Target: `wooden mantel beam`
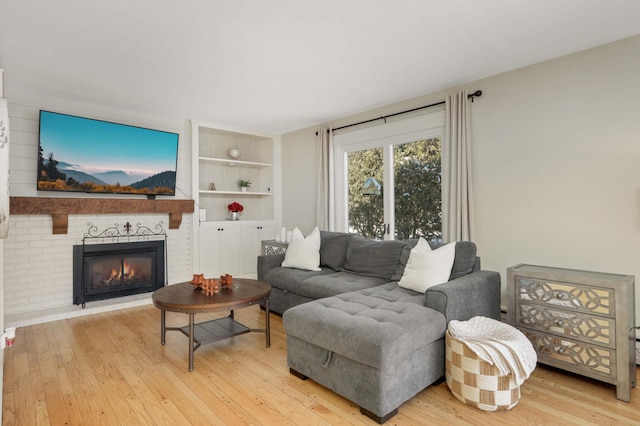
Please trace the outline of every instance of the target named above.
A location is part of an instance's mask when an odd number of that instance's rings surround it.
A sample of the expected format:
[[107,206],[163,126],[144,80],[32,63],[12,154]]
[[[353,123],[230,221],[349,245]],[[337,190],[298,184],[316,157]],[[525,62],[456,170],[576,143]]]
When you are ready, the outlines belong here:
[[66,234],[68,229],[68,215],[129,214],[169,213],[169,229],[179,229],[182,219],[182,213],[194,213],[194,200],[174,200],[158,199],[154,200],[142,199],[86,198],[11,197],[10,197],[10,215],[51,215],[53,220],[53,234]]

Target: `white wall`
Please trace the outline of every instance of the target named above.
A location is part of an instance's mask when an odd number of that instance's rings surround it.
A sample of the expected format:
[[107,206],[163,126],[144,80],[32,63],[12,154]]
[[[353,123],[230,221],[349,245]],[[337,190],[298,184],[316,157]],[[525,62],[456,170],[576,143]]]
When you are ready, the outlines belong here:
[[316,175],[315,129],[304,129],[304,130],[288,134],[282,141],[282,166],[281,170],[282,184],[282,225],[290,230],[298,226],[306,236],[313,229],[315,213]]
[[[501,272],[505,295],[506,268],[520,262],[634,275],[640,279],[640,131],[640,35],[622,41],[499,75],[383,108],[334,121],[330,124],[338,126],[442,100],[447,92],[482,89],[485,94],[472,105],[475,204],[477,219],[477,244],[484,268]],[[310,175],[315,169],[315,127],[283,135],[283,226],[298,226],[307,233],[314,225],[315,181]],[[640,291],[636,291],[636,306],[640,307]]]
[[[184,213],[180,229],[168,230],[169,220],[168,214],[120,214],[116,215],[69,215],[68,233],[63,235],[52,235],[52,217],[45,215],[11,215],[9,223],[9,235],[4,244],[4,313],[8,318],[13,315],[50,310],[55,308],[72,307],[72,245],[82,243],[82,237],[88,230],[87,222],[91,222],[102,230],[117,223],[121,225],[129,221],[134,227],[138,223],[152,227],[162,220],[167,235],[167,267],[169,284],[188,280],[192,273],[192,250],[191,237],[192,215]],[[41,98],[7,91],[11,127],[10,178],[10,195],[15,196],[85,197],[89,195],[74,193],[38,193],[36,189],[39,108],[179,133],[179,146],[176,184],[176,199],[191,198],[190,147],[186,121],[150,117],[137,113],[66,101],[59,99]],[[120,198],[141,198],[136,196],[112,195],[99,195],[94,197],[115,199]]]
[[474,106],[473,114],[475,183],[479,247],[485,260],[485,266],[504,272],[507,267],[520,262],[634,275],[640,279],[639,247],[640,239],[640,123],[638,117],[640,98],[640,36],[498,76],[479,82],[486,94]]

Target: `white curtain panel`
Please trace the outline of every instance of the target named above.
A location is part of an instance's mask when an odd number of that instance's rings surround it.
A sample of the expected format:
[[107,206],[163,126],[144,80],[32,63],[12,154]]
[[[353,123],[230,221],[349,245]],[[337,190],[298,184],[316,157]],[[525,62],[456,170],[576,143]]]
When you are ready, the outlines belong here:
[[443,241],[448,242],[465,240],[474,241],[475,236],[472,185],[471,129],[470,103],[467,92],[464,91],[448,95],[445,101],[445,133],[442,150],[442,219]]
[[320,230],[335,231],[335,212],[334,203],[335,198],[334,177],[333,154],[333,132],[331,128],[324,127],[318,130],[317,137],[317,173],[316,186],[317,190],[316,203],[316,223]]

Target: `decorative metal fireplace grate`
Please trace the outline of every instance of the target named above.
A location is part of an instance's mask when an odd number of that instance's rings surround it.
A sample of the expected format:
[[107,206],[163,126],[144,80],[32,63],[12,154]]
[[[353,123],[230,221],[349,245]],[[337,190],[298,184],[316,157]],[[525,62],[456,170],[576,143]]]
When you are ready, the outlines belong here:
[[[138,226],[135,232],[131,231],[131,226],[127,221],[122,232],[118,224],[99,233],[91,223],[89,231],[83,238],[83,244],[73,246],[73,303],[84,307],[87,302],[155,291],[166,284],[166,263],[165,258],[166,234],[159,223],[156,227],[156,231],[152,231],[147,227]],[[87,244],[87,240],[108,239],[110,243]],[[162,240],[149,240],[147,238],[161,236]],[[132,239],[145,239],[142,241],[129,241]]]

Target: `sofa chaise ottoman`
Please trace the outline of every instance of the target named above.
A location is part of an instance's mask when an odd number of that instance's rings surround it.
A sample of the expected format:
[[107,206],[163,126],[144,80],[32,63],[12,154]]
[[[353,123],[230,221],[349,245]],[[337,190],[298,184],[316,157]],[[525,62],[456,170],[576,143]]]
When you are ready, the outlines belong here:
[[400,291],[378,291],[370,294],[366,292],[351,292],[306,303],[287,311],[283,317],[287,334],[287,360],[291,373],[301,378],[308,377],[359,405],[362,413],[381,423],[396,414],[398,406],[444,375],[444,365],[441,360],[444,349],[443,335],[446,328],[446,319],[443,314],[413,301],[403,301],[403,298],[415,298]]
[[[467,320],[475,316],[484,316],[496,319],[500,318],[500,276],[497,272],[481,270],[474,242],[457,242],[447,248],[455,248],[454,257],[443,277],[424,291],[416,291],[402,285],[406,270],[412,270],[410,256],[425,240],[393,241],[376,241],[346,234],[321,232],[320,267],[313,271],[279,266],[284,257],[264,256],[258,260],[259,278],[272,284],[270,303],[275,296],[276,312],[282,313],[287,340],[287,360],[291,373],[301,378],[309,378],[345,397],[359,406],[362,413],[381,423],[395,415],[399,406],[433,383],[444,378],[445,366],[445,331],[449,320]],[[435,253],[441,248],[427,249]]]

